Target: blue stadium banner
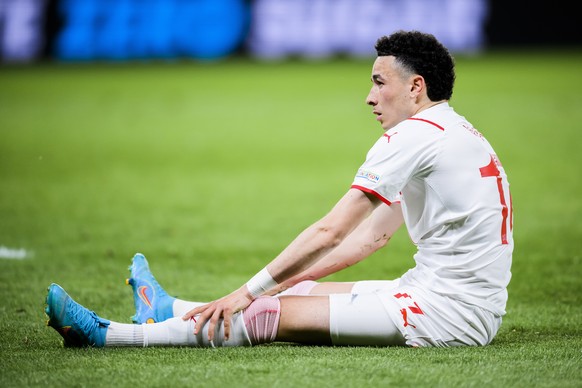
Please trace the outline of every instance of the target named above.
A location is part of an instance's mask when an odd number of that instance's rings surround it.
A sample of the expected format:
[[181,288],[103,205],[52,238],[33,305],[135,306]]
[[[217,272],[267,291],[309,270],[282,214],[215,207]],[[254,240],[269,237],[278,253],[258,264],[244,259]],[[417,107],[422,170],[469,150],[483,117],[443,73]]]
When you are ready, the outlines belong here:
[[225,57],[236,51],[242,43],[248,30],[249,6],[245,0],[61,0],[58,5],[62,26],[56,37],[54,56],[59,60],[70,61],[101,60],[118,60],[189,57],[204,60],[211,60]]
[[485,29],[488,13],[488,0],[58,0],[58,10],[62,27],[56,35],[54,50],[56,58],[67,61],[158,59],[171,58],[221,59],[238,51],[257,58],[271,59],[294,57],[320,58],[341,55],[357,57],[369,57],[374,55],[374,44],[378,37],[389,34],[399,29],[416,29],[435,34],[452,52],[477,52],[484,48],[486,42]]

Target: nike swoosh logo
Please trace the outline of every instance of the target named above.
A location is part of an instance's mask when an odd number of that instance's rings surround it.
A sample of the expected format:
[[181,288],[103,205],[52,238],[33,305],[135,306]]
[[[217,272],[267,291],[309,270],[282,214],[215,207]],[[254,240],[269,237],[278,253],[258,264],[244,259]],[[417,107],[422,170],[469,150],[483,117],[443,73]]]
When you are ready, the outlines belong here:
[[151,309],[153,309],[151,302],[146,294],[146,292],[148,288],[148,286],[140,286],[138,289],[138,295],[141,300]]

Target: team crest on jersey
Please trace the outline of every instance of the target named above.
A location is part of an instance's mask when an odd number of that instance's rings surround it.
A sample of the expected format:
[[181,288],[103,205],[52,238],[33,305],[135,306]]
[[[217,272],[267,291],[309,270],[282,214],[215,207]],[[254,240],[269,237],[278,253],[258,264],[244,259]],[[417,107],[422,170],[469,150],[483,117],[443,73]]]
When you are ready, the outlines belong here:
[[366,170],[360,169],[359,168],[356,178],[363,178],[374,183],[378,182],[380,178],[380,175],[374,173]]

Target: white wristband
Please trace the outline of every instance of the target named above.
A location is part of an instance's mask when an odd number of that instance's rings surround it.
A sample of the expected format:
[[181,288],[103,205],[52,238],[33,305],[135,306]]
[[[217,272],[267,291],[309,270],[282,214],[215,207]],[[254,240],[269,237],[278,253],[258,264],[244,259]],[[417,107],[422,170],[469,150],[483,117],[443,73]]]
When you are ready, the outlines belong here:
[[257,298],[278,284],[271,276],[268,271],[265,267],[248,281],[246,284],[249,292],[253,298]]

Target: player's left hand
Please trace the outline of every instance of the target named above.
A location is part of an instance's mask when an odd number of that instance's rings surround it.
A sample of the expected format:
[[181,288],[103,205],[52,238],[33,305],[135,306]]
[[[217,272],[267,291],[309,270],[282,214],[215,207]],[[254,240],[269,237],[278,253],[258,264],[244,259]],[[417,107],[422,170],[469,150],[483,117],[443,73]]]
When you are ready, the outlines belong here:
[[195,336],[200,331],[206,322],[208,322],[208,340],[213,342],[216,324],[220,324],[222,318],[224,325],[224,339],[228,340],[230,333],[232,319],[232,315],[244,309],[249,306],[253,299],[245,284],[242,287],[228,295],[207,304],[195,308],[186,313],[182,318],[183,320],[194,319],[196,324],[194,330]]

